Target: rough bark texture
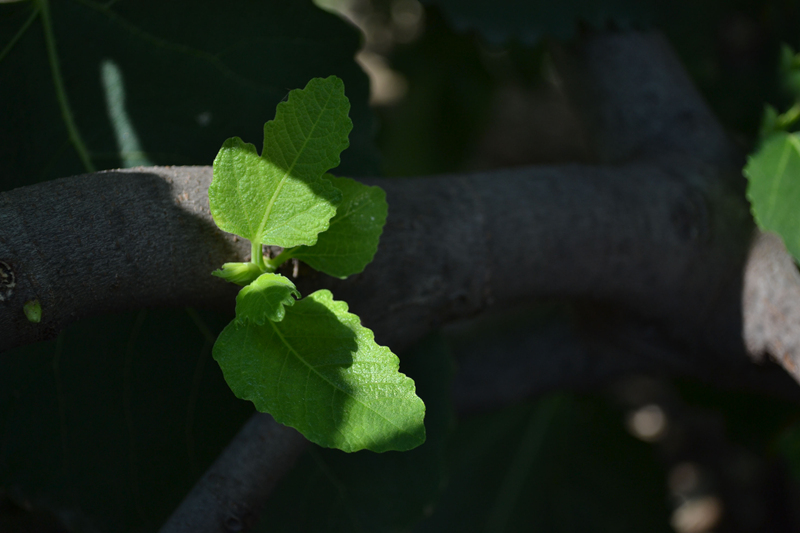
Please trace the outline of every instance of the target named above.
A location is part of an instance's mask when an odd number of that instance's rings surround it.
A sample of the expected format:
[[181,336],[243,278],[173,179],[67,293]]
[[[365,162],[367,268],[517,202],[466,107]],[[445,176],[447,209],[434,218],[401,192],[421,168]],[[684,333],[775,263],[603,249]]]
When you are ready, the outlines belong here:
[[[210,174],[207,169],[165,168],[152,170],[114,171],[57,180],[0,194],[0,258],[12,268],[17,282],[13,294],[0,304],[0,350],[52,337],[62,328],[78,318],[118,310],[167,305],[223,305],[223,294],[235,295],[234,289],[218,282],[208,274],[220,265],[219,258],[234,256],[249,245],[228,240],[215,228],[208,212],[207,190]],[[36,325],[27,321],[21,306],[35,297],[41,302],[42,322]]]
[[[549,297],[587,298],[618,302],[647,317],[667,320],[677,335],[687,338],[711,338],[719,353],[735,347],[739,308],[728,304],[739,289],[749,223],[743,201],[731,192],[713,199],[696,186],[682,182],[666,169],[635,162],[624,166],[573,166],[520,168],[475,175],[369,181],[385,188],[391,211],[376,260],[364,273],[342,281],[304,271],[297,283],[305,293],[320,287],[330,288],[374,329],[379,340],[400,350],[447,321],[534,298]],[[0,258],[12,267],[17,281],[13,295],[0,305],[0,322],[3,326],[2,349],[47,338],[77,318],[109,311],[160,305],[190,305],[232,308],[236,287],[208,274],[225,261],[245,260],[250,245],[214,228],[208,211],[206,190],[211,178],[210,167],[175,167],[124,170],[85,175],[0,194]],[[22,311],[23,303],[38,297],[43,309],[41,324],[29,323]],[[733,208],[708,209],[728,202]]]
[[[600,303],[623,311],[606,319],[603,334],[628,351],[620,360],[620,349],[595,349],[589,371],[604,378],[625,370],[661,370],[766,387],[776,383],[796,396],[797,387],[768,367],[760,371],[746,356],[746,347],[758,361],[767,350],[797,378],[800,346],[797,305],[786,296],[800,292],[800,279],[783,250],[762,240],[747,263],[753,227],[743,193],[742,160],[689,81],[663,39],[655,34],[596,35],[556,54],[566,89],[583,113],[594,139],[599,166],[574,165],[524,168],[467,175],[395,180],[368,180],[385,188],[391,212],[375,262],[362,274],[343,281],[303,271],[297,283],[303,292],[328,287],[374,330],[378,341],[400,351],[445,322],[534,299],[561,298]],[[81,316],[144,306],[193,304],[233,310],[235,288],[208,274],[224,262],[245,260],[250,246],[214,229],[205,193],[212,174],[209,167],[131,169],[80,176],[0,194],[0,259],[12,267],[16,281],[13,295],[0,304],[0,350],[46,338]],[[259,461],[259,417],[231,443],[232,463],[223,457],[189,497],[184,509],[206,509],[207,531],[226,531],[218,519],[244,509],[256,513],[285,466],[282,460],[238,473],[238,467]],[[570,382],[587,353],[563,342],[543,388]],[[288,431],[273,430],[281,458],[296,453],[298,442]],[[23,303],[35,297],[42,303],[42,324],[29,324],[22,312]],[[177,514],[169,531],[199,531]],[[479,362],[471,370],[489,382],[488,369]],[[213,479],[237,480],[214,488]],[[516,376],[537,374],[535,365],[520,373]],[[461,390],[469,386],[469,373],[463,373]],[[460,399],[463,409],[475,408],[474,402]],[[491,403],[492,390],[486,389],[482,402]]]

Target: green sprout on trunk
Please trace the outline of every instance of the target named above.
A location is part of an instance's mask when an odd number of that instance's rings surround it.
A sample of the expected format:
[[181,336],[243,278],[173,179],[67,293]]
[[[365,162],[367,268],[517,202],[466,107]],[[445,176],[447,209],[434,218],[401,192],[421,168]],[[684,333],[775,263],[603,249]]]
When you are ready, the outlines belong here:
[[[329,275],[342,278],[361,272],[375,255],[388,211],[384,190],[326,173],[340,163],[340,153],[348,147],[352,123],[342,80],[333,76],[325,79],[313,78],[304,89],[291,91],[287,100],[277,106],[275,119],[264,124],[264,146],[260,156],[255,147],[236,137],[226,140],[214,162],[213,179],[208,192],[212,216],[220,229],[251,241],[251,262],[227,264],[211,274],[242,286],[236,301],[236,318],[220,333],[212,352],[235,396],[252,401],[259,411],[270,413],[277,421],[297,429],[313,442],[349,452],[366,449],[378,452],[411,449],[425,442],[424,405],[416,394],[413,380],[399,372],[399,359],[389,349],[376,343],[372,332],[326,289],[302,297],[292,281],[276,272],[283,263],[293,258]],[[273,259],[263,257],[263,245],[283,247],[283,251]]]

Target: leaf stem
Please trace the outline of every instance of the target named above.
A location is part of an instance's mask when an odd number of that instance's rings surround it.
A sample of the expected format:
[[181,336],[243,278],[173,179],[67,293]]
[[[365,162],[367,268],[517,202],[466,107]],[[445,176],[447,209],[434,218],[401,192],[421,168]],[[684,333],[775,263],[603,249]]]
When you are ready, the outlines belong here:
[[291,248],[285,249],[274,258],[266,260],[267,267],[276,270],[282,264],[292,258],[294,253],[299,249],[299,246]]
[[268,266],[265,264],[262,246],[263,244],[253,241],[251,243],[251,262],[255,264],[264,272],[269,270]]
[[69,138],[76,150],[87,172],[95,172],[95,168],[91,161],[87,148],[84,144],[73,118],[72,112],[63,83],[56,47],[55,40],[49,8],[49,0],[37,0],[41,16],[48,55],[55,88],[56,95]]
[[782,114],[778,116],[776,125],[779,130],[787,130],[800,119],[800,103],[795,103],[791,108]]

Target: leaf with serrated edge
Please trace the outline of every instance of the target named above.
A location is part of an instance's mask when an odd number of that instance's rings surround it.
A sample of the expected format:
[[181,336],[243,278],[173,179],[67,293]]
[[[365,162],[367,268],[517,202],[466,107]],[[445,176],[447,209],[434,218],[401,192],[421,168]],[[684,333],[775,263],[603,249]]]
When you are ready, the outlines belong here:
[[390,350],[375,343],[372,331],[362,326],[358,317],[347,312],[347,303],[334,300],[330,291],[320,290],[288,307],[283,321],[258,325],[233,322],[224,329],[213,348],[213,355],[219,364],[227,382],[236,396],[253,402],[259,411],[268,412],[279,422],[297,429],[310,440],[322,446],[338,448],[347,452],[368,449],[377,452],[412,449],[425,441],[424,419],[425,405],[416,395],[414,381],[398,371],[400,361]]
[[772,231],[779,234],[796,261],[800,262],[800,185],[800,136],[796,134],[778,133],[768,138],[758,152],[749,159],[743,171],[748,179],[747,196],[751,203],[751,209],[758,226],[765,231]]
[[268,320],[276,322],[283,320],[285,313],[285,306],[292,306],[295,302],[294,297],[300,298],[300,293],[289,279],[279,274],[264,273],[249,285],[241,289],[236,299],[236,311],[237,321],[242,323],[249,322],[261,325],[265,324]]
[[336,177],[328,174],[324,176],[331,181],[336,188],[342,191],[343,199],[337,210],[336,216],[331,219],[329,230],[319,235],[316,245],[299,247],[291,256],[303,261],[315,269],[336,277],[343,278],[361,272],[372,260],[378,248],[379,240],[385,224],[388,211],[385,192],[379,187],[365,185],[349,178]]
[[275,119],[266,123],[264,129],[264,149],[260,157],[253,145],[234,137],[226,140],[214,161],[212,182],[209,188],[209,203],[213,218],[220,229],[248,239],[252,242],[287,247],[315,244],[319,233],[327,229],[341,199],[341,193],[322,177],[325,172],[339,164],[339,155],[349,145],[348,136],[353,124],[348,116],[350,105],[344,93],[343,81],[332,76],[325,79],[313,78],[303,90],[291,90],[287,101],[278,105]]

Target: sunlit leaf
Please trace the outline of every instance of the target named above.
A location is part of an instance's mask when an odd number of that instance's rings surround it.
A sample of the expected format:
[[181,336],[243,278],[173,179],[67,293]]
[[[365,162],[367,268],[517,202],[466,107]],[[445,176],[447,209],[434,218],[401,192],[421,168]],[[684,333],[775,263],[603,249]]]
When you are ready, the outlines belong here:
[[800,261],[800,178],[800,138],[798,134],[778,133],[766,140],[760,150],[754,155],[750,157],[743,171],[748,179],[747,196],[751,203],[751,208],[757,224],[761,229],[779,234],[796,261]]
[[333,185],[343,193],[343,199],[337,210],[335,217],[331,219],[329,229],[320,235],[315,246],[302,246],[291,255],[301,260],[318,270],[333,276],[342,278],[361,272],[372,260],[377,250],[380,237],[387,217],[388,207],[385,198],[385,193],[381,188],[362,184],[349,178],[328,176]]
[[223,264],[222,268],[214,271],[210,274],[239,285],[245,286],[256,280],[263,272],[254,262],[232,262]]
[[293,305],[295,301],[294,297],[300,297],[300,293],[289,279],[279,274],[265,273],[249,285],[241,289],[237,297],[236,313],[237,319],[242,323],[250,322],[255,324],[262,325],[269,321],[279,322],[285,317],[285,306]]
[[285,309],[286,315],[281,322],[268,322],[263,325],[234,321],[220,334],[213,351],[228,384],[238,397],[252,401],[259,411],[270,413],[277,421],[297,429],[313,442],[326,447],[335,447],[348,452],[366,449],[378,452],[390,450],[407,450],[422,444],[426,438],[423,420],[425,409],[423,402],[416,396],[414,382],[398,371],[400,361],[390,350],[375,343],[372,332],[360,325],[358,317],[348,312],[345,302],[334,301],[329,291],[321,290]]
[[326,230],[341,200],[341,193],[321,176],[339,163],[339,155],[349,145],[348,136],[353,124],[348,116],[350,105],[344,94],[344,84],[339,78],[332,76],[325,79],[313,78],[304,89],[291,91],[287,101],[278,105],[275,119],[266,123],[264,129],[264,148],[260,157],[253,146],[236,137],[227,140],[214,161],[214,177],[208,192],[211,212],[219,228],[254,242],[287,247],[316,244],[318,233]]

